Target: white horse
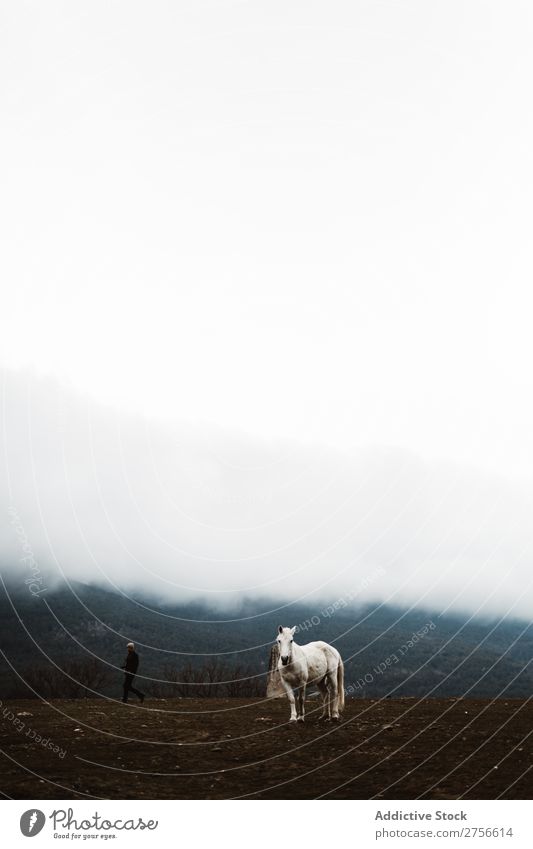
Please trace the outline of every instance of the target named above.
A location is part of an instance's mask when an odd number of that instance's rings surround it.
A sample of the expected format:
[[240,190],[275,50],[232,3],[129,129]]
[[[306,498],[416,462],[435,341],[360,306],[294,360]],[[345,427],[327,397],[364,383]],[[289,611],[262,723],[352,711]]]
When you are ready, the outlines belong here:
[[277,641],[279,651],[278,670],[291,707],[290,721],[304,721],[306,687],[315,683],[322,695],[323,711],[320,720],[339,720],[339,713],[344,707],[344,668],[342,659],[337,649],[323,641],[315,641],[302,646],[297,645],[293,639],[296,627],[291,628],[279,626]]

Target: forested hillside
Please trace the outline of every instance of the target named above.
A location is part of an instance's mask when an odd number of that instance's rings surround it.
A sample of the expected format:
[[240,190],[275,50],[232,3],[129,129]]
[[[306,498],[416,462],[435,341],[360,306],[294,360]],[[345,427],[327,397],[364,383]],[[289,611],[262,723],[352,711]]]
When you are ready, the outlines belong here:
[[424,610],[322,603],[311,606],[297,604],[276,610],[277,605],[244,602],[234,612],[211,610],[201,605],[155,605],[144,599],[134,599],[96,587],[77,583],[51,590],[35,598],[24,588],[3,590],[0,599],[0,682],[4,698],[32,695],[73,698],[101,694],[119,696],[126,641],[135,640],[140,657],[139,686],[154,697],[197,696],[253,696],[265,693],[270,648],[279,624],[300,626],[299,643],[320,639],[335,643],[346,662],[345,683],[347,697],[427,695],[444,696],[529,696],[533,689],[533,627],[517,620],[481,621]]

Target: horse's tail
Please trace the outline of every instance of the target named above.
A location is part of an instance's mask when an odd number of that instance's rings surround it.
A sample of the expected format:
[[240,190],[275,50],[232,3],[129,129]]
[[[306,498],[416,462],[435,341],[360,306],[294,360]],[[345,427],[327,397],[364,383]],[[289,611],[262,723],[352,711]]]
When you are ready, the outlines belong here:
[[344,677],[344,667],[342,659],[339,654],[337,670],[337,677],[338,699],[338,705],[339,711],[343,711],[345,704]]

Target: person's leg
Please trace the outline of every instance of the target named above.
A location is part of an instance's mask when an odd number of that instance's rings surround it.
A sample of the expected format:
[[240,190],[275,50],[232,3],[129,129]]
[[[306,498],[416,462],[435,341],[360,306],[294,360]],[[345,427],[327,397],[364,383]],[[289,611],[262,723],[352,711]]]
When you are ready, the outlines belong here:
[[130,684],[130,688],[131,692],[135,694],[141,701],[141,702],[144,701],[144,694],[135,688],[133,686],[133,682],[134,676],[132,676]]
[[123,697],[122,701],[127,703],[128,699],[129,690],[131,689],[131,685],[133,680],[133,675],[130,673],[125,673],[123,689]]

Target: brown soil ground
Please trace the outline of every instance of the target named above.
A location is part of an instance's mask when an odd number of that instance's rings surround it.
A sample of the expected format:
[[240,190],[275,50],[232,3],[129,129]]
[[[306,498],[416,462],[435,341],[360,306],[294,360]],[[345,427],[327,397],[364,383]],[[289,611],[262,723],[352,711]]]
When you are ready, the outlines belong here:
[[[533,795],[533,702],[520,700],[405,699],[349,700],[340,723],[318,723],[318,702],[308,700],[306,724],[287,723],[289,713],[287,700],[198,699],[147,700],[142,708],[136,700],[128,704],[103,700],[41,702],[34,700],[5,702],[0,706],[1,790],[8,798],[174,798],[295,798],[405,799],[508,798],[531,799]],[[50,746],[58,746],[65,754],[55,753]]]

